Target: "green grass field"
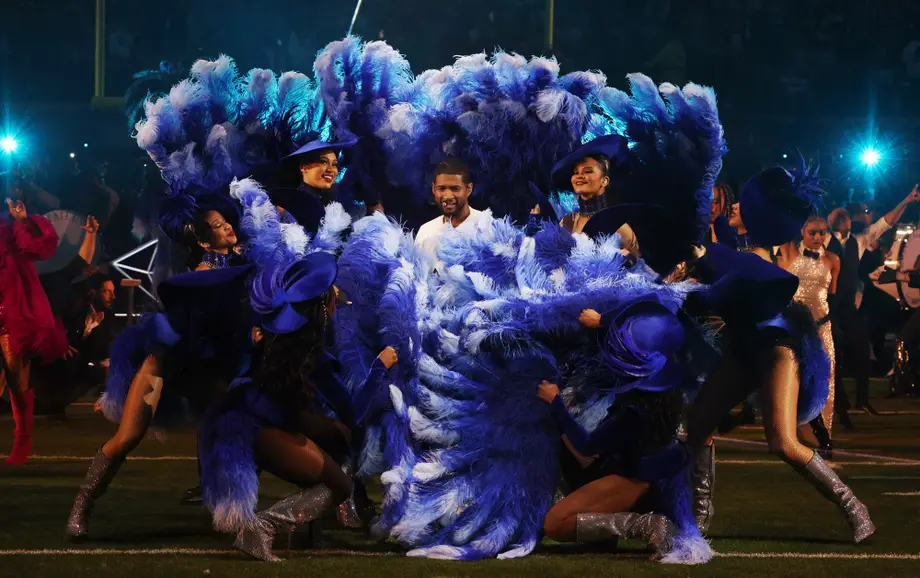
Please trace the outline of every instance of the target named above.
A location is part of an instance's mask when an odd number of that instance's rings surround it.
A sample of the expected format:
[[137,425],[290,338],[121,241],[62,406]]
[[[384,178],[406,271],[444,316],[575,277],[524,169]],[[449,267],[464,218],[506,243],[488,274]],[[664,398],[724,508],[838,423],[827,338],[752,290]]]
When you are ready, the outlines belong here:
[[[171,431],[165,443],[147,439],[124,467],[107,495],[97,503],[88,541],[75,547],[64,539],[64,526],[71,503],[92,454],[115,428],[85,404],[68,409],[68,422],[36,421],[35,457],[26,468],[0,467],[0,575],[24,578],[50,577],[157,576],[576,576],[614,575],[717,576],[771,575],[782,576],[920,576],[920,400],[879,400],[874,406],[887,415],[876,417],[853,414],[858,432],[837,431],[838,449],[859,454],[834,456],[839,474],[869,507],[879,531],[868,543],[858,547],[849,543],[849,528],[839,512],[789,468],[766,453],[762,432],[754,427],[738,430],[717,446],[716,516],[710,537],[719,557],[703,567],[670,567],[648,561],[642,544],[625,542],[617,550],[587,549],[546,543],[528,558],[513,561],[445,562],[405,558],[397,547],[372,541],[360,533],[336,529],[335,522],[327,523],[315,548],[278,552],[287,561],[276,565],[253,561],[231,550],[232,537],[213,533],[206,510],[178,505],[183,490],[197,483],[193,430]],[[265,474],[262,497],[266,505],[290,492],[291,487]],[[0,448],[9,447],[13,426],[8,417],[0,421]],[[875,383],[880,398],[884,383]]]

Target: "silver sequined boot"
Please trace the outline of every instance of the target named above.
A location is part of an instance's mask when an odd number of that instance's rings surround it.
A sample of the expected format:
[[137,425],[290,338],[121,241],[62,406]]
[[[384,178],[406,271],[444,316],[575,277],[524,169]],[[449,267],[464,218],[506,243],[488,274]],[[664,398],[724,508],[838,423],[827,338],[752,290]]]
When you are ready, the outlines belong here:
[[853,531],[853,541],[857,544],[874,534],[876,529],[870,518],[867,507],[857,499],[852,490],[842,482],[836,474],[816,452],[806,466],[795,468],[827,498],[838,506],[846,516]]
[[691,468],[690,473],[693,492],[693,511],[698,527],[702,533],[707,533],[714,515],[713,495],[715,472],[715,456],[714,443],[700,449]]
[[577,541],[584,543],[603,541],[613,538],[635,539],[644,540],[654,548],[656,558],[666,555],[670,550],[675,530],[671,521],[663,515],[650,513],[642,514],[627,512],[610,514],[606,513],[585,513],[577,515],[576,529]]
[[[358,483],[355,483],[352,489],[352,492],[348,499],[337,507],[336,514],[338,522],[344,527],[354,529],[360,529],[365,527],[364,522],[359,514],[356,502],[356,492],[362,491]],[[346,462],[342,467],[342,471],[348,476],[353,477],[353,469],[350,462]]]
[[88,532],[88,521],[96,499],[104,495],[109,485],[119,469],[124,462],[124,458],[110,459],[100,450],[94,457],[76,497],[67,524],[66,531],[68,538],[72,541],[79,541],[85,538]]
[[243,528],[237,535],[234,547],[259,560],[276,562],[281,560],[272,553],[272,545],[275,534],[281,531],[293,532],[295,528],[319,518],[332,502],[332,492],[327,486],[320,484],[286,498],[257,514],[257,524],[253,527]]

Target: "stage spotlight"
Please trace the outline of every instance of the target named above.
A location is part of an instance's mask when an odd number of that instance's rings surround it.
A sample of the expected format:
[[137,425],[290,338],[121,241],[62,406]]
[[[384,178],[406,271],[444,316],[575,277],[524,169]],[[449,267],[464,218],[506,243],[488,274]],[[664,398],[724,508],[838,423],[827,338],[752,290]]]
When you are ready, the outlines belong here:
[[880,153],[874,149],[870,148],[864,150],[861,156],[861,160],[866,167],[871,168],[877,165],[881,159]]
[[0,147],[6,154],[11,154],[16,151],[18,147],[18,142],[13,138],[8,136],[0,139]]
[[88,146],[88,143],[84,143],[83,146],[84,148],[88,148],[89,144]]
[[72,159],[74,159],[76,155],[74,154],[76,153],[71,152],[70,154],[69,152],[69,157]]
[[788,155],[787,153],[783,153],[782,156],[783,159],[788,159]]

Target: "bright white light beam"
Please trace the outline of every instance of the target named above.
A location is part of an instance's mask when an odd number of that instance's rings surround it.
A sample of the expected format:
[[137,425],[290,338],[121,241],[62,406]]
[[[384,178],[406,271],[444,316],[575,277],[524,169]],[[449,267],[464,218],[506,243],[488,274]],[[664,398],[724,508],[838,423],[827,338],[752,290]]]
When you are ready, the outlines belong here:
[[871,148],[867,148],[869,149],[864,150],[861,157],[862,162],[869,168],[873,167],[879,163],[881,156],[879,152]]
[[18,147],[18,142],[12,137],[8,136],[0,139],[0,147],[5,153],[10,154],[16,151]]

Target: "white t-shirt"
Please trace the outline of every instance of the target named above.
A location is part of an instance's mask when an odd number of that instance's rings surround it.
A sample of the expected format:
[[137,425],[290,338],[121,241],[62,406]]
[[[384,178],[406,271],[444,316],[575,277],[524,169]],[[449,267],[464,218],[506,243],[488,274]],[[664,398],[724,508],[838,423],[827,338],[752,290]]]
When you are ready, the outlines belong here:
[[[416,247],[431,257],[432,262],[437,262],[437,251],[439,240],[449,229],[450,226],[448,217],[440,216],[428,222],[421,226],[416,235],[415,240]],[[470,231],[474,229],[477,222],[490,214],[470,207],[470,215],[459,225],[455,229],[459,231]]]

